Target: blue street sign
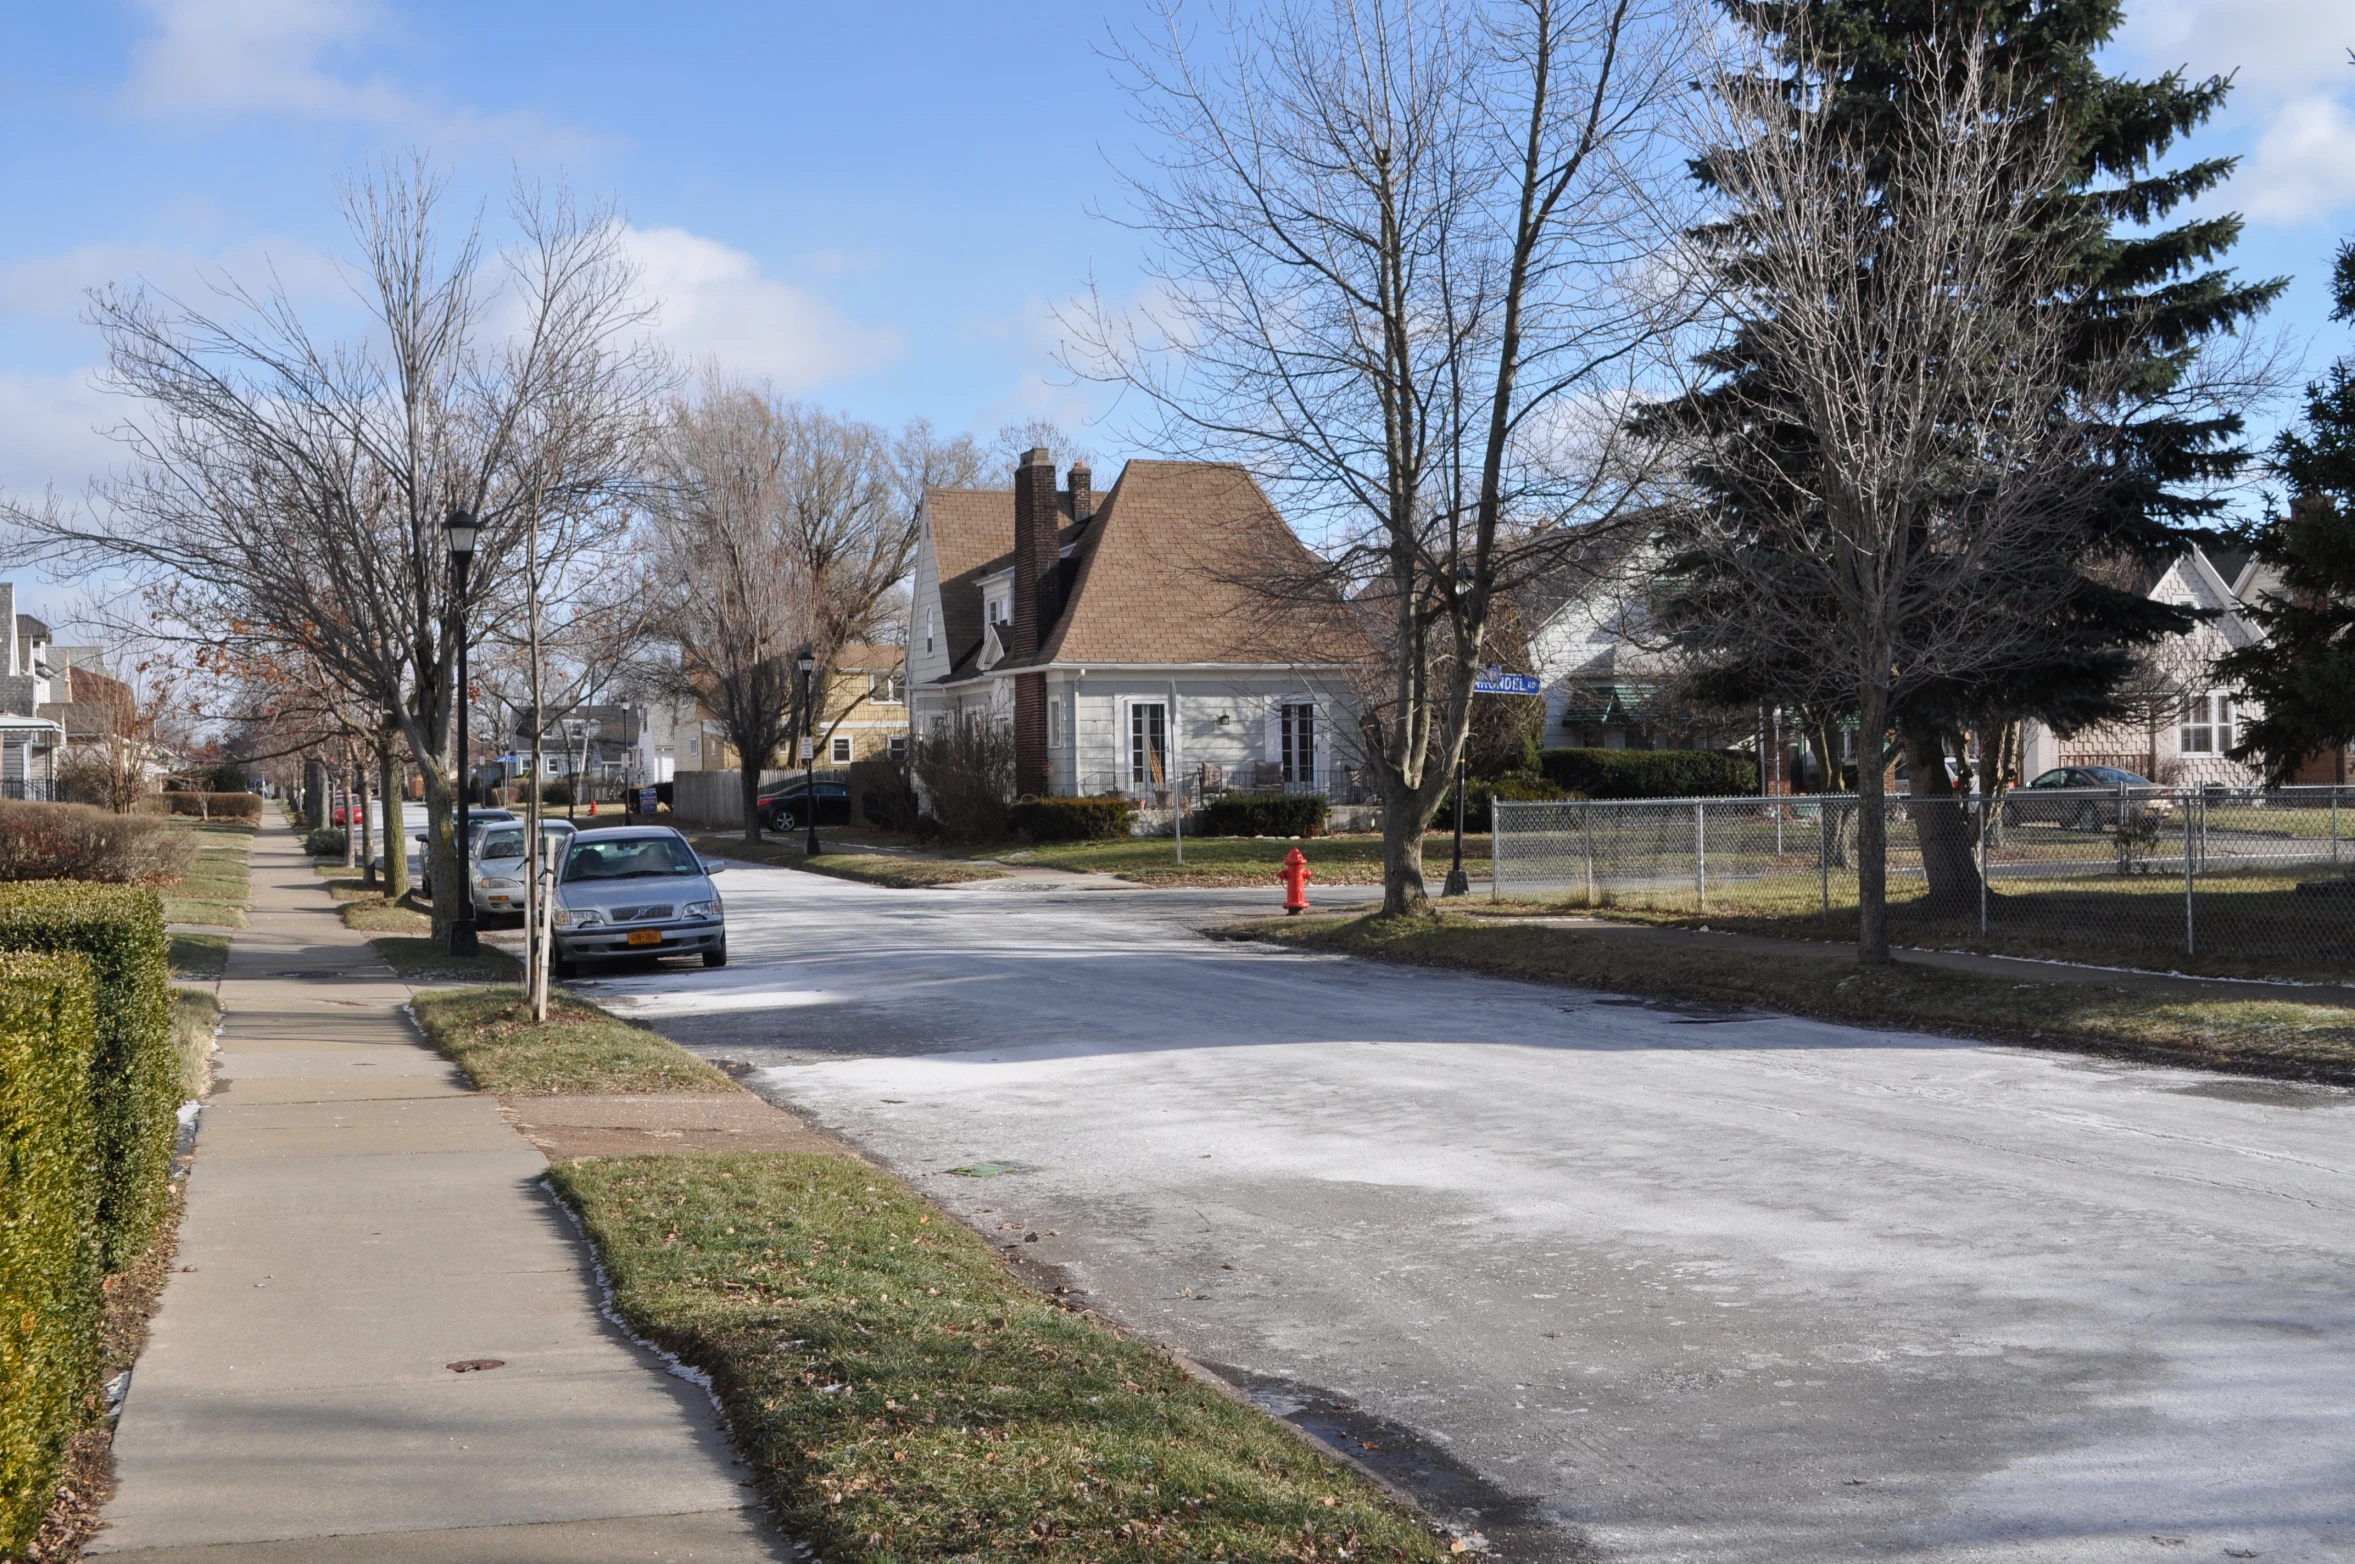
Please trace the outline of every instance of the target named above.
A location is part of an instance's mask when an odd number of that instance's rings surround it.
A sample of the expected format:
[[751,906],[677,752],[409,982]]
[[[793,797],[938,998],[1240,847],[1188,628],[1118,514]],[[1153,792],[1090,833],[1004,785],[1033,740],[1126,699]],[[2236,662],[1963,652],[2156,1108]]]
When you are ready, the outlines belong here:
[[1533,675],[1507,672],[1493,665],[1476,676],[1473,688],[1475,694],[1496,694],[1529,696],[1541,694],[1542,686],[1540,679]]

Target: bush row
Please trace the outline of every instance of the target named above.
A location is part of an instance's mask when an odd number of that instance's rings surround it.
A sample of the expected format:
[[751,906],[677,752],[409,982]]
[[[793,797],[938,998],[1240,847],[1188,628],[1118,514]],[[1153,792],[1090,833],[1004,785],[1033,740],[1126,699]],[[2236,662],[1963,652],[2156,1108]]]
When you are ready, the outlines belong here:
[[[1516,773],[1495,778],[1472,780],[1465,789],[1464,829],[1468,832],[1488,832],[1493,826],[1492,801],[1499,799],[1509,802],[1575,799],[1584,796],[1539,776]],[[1454,828],[1455,795],[1452,787],[1442,800],[1429,828],[1446,832]]]
[[151,815],[124,815],[81,804],[0,801],[0,881],[73,880],[131,883],[173,877],[183,874],[194,857],[195,843],[190,833]]
[[211,820],[258,823],[261,818],[263,800],[260,794],[248,792],[207,792],[179,791],[159,794],[156,803],[161,813]]
[[1324,796],[1315,794],[1251,793],[1227,793],[1214,798],[1195,812],[1196,831],[1205,836],[1258,836],[1293,837],[1323,835],[1330,804]]
[[312,857],[327,859],[342,859],[347,851],[348,835],[346,827],[322,827],[308,830],[303,837],[303,850]]
[[89,961],[77,955],[0,954],[0,1557],[20,1557],[34,1538],[51,1500],[68,1443],[90,1411],[99,1363],[102,1286],[96,1222],[100,1183],[93,1147],[91,1078],[96,992]]
[[1560,748],[1541,751],[1540,762],[1545,778],[1563,789],[1597,799],[1704,797],[1754,794],[1759,786],[1756,758],[1729,752],[1689,750],[1619,750],[1592,748]]
[[44,881],[0,885],[0,951],[80,956],[88,962],[97,1002],[95,1043],[89,1081],[99,1183],[96,1222],[101,1261],[110,1274],[129,1265],[149,1246],[162,1214],[168,1170],[176,1136],[180,1067],[172,1037],[168,947],[160,898],[146,888],[65,881]]
[[1008,823],[1015,835],[1032,842],[1100,841],[1127,838],[1135,812],[1132,801],[1122,796],[1086,797],[1051,796],[1019,798],[1008,810]]

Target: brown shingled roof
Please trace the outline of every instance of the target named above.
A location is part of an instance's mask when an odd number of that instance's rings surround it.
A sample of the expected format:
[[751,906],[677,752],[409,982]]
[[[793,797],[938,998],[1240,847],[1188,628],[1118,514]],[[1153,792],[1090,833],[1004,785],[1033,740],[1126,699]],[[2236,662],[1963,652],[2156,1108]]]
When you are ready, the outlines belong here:
[[[1361,633],[1337,600],[1318,601],[1318,565],[1244,468],[1221,464],[1132,460],[1085,527],[1065,526],[1059,542],[1073,545],[1075,573],[1063,612],[1037,656],[1000,665],[1004,668],[1059,662],[1116,665],[1211,663],[1329,665],[1361,661],[1368,653]],[[1012,492],[936,491],[929,501],[953,678],[965,676],[983,630],[979,581],[1011,564]]]

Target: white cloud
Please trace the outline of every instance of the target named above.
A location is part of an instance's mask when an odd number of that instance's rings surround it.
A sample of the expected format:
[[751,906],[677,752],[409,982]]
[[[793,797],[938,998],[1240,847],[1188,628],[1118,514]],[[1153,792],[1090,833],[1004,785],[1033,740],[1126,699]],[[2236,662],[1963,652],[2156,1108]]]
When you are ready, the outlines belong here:
[[80,495],[89,481],[122,461],[122,448],[100,431],[119,425],[128,409],[94,384],[94,368],[63,375],[0,373],[0,494],[28,503],[53,486],[63,500]]
[[381,47],[391,19],[375,0],[135,0],[157,26],[137,47],[123,100],[137,112],[220,117],[261,114],[378,125],[444,150],[490,144],[513,156],[575,157],[597,149],[602,140],[554,125],[529,112],[486,114],[418,94],[380,73],[362,73],[359,62]]
[[414,117],[417,108],[406,94],[383,80],[356,81],[328,69],[328,57],[351,54],[382,26],[382,12],[364,0],[140,0],[159,30],[137,48],[128,96],[133,105],[152,112],[197,111],[224,114],[269,110],[306,117],[395,122]]
[[2355,76],[2346,51],[2355,44],[2355,18],[2344,0],[2148,0],[2131,8],[2114,48],[2130,68],[2145,76],[2179,68],[2194,79],[2220,74],[2232,76],[2235,90],[2201,142],[2219,135],[2255,149],[2221,197],[2221,204],[2241,209],[2258,221],[2299,224],[2326,219],[2355,196]]
[[2183,66],[2191,76],[2234,74],[2237,100],[2280,97],[2350,77],[2346,48],[2355,45],[2355,25],[2343,0],[2148,0],[2131,8],[2117,44],[2137,60],[2141,69],[2154,71]]
[[2252,158],[2234,182],[2232,191],[2252,219],[2296,223],[2323,218],[2355,198],[2355,114],[2345,102],[2319,91],[2294,99],[2276,111]]
[[770,380],[787,393],[800,393],[831,381],[885,368],[905,351],[899,331],[851,322],[813,292],[763,274],[759,262],[749,253],[676,227],[630,229],[624,236],[630,254],[643,269],[644,288],[660,307],[657,333],[667,346],[692,363],[714,362],[724,371]]

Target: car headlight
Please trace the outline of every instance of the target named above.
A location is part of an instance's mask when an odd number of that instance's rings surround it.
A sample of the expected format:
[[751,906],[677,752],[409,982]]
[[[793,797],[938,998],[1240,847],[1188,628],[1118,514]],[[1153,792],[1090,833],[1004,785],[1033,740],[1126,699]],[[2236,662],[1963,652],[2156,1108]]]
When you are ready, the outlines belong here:
[[554,922],[557,927],[586,927],[602,924],[604,920],[601,913],[592,908],[576,911],[559,906],[554,912]]
[[715,898],[709,900],[687,903],[682,909],[682,916],[686,918],[714,918],[722,916],[723,904],[720,898]]
[[523,883],[520,879],[510,878],[486,878],[483,882],[486,889],[513,890],[520,889]]

